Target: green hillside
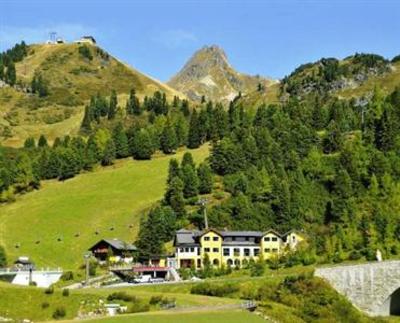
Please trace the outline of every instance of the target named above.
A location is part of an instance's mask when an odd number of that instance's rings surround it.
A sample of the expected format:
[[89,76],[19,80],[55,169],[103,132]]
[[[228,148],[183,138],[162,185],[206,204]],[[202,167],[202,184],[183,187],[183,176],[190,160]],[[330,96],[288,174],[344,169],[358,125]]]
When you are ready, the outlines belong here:
[[[99,93],[103,95],[109,95],[112,88],[123,97],[134,87],[140,99],[157,91],[165,92],[169,99],[176,95],[184,98],[182,94],[123,63],[97,46],[85,45],[89,54],[82,54],[82,45],[74,44],[39,44],[27,46],[27,55],[21,61],[16,63],[17,88],[5,87],[0,87],[0,141],[3,145],[12,146],[20,146],[28,136],[36,137],[42,133],[51,140],[58,136],[77,133],[82,120],[84,106],[92,95]],[[48,87],[48,95],[41,97],[29,93],[32,79],[36,75],[40,75]]]
[[[66,269],[76,269],[82,262],[83,253],[93,244],[101,238],[110,238],[117,237],[131,241],[135,239],[141,214],[144,209],[148,208],[163,196],[169,159],[173,157],[182,158],[184,151],[180,151],[177,155],[169,156],[158,156],[150,161],[135,161],[131,159],[120,160],[113,166],[99,169],[95,172],[83,174],[64,182],[54,181],[45,181],[41,189],[21,196],[16,202],[0,206],[0,245],[4,246],[11,261],[17,257],[23,255],[29,256],[40,266],[60,266]],[[209,147],[205,145],[198,149],[190,151],[197,162],[202,160],[208,156]],[[100,232],[96,236],[95,231]],[[16,248],[17,243],[20,247]]]

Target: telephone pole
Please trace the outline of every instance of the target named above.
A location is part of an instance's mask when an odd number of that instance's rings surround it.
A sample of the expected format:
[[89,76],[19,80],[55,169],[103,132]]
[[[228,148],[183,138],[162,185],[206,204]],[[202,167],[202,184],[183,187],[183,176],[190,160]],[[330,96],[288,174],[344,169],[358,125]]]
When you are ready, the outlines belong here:
[[203,214],[204,218],[205,229],[208,229],[208,223],[207,212],[206,205],[208,201],[207,199],[200,199],[198,203],[202,206],[203,210]]

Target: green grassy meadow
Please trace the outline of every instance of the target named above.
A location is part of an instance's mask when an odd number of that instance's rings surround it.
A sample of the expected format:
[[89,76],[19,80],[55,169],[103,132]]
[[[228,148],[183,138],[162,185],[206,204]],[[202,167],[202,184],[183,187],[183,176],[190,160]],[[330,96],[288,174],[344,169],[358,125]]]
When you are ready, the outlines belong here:
[[88,322],[109,323],[121,323],[125,322],[140,323],[244,323],[242,322],[251,323],[265,322],[265,320],[254,314],[239,310],[232,310],[230,311],[212,311],[206,312],[206,311],[183,313],[164,312],[127,315],[101,319],[91,320]]
[[[65,269],[75,270],[83,261],[83,255],[86,250],[101,238],[120,238],[129,241],[134,241],[139,228],[140,219],[147,209],[162,198],[164,192],[169,160],[173,158],[181,159],[185,151],[182,150],[175,155],[167,156],[163,155],[155,156],[151,161],[136,161],[131,159],[119,160],[112,167],[100,168],[93,172],[82,174],[64,182],[53,180],[44,182],[39,190],[18,197],[17,201],[0,207],[0,244],[4,246],[10,262],[22,255],[29,256],[39,266],[61,267]],[[209,153],[209,147],[205,145],[191,152],[196,162],[206,159]]]

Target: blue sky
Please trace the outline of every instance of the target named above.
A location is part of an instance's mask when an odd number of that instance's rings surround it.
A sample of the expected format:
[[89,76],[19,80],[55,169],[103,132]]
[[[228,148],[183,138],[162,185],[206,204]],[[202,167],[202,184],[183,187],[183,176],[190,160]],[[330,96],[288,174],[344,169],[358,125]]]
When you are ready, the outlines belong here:
[[202,1],[176,0],[172,1],[72,0],[11,0],[0,0],[0,51],[23,39],[29,43],[46,41],[49,31],[57,31],[59,35],[71,41],[83,34],[92,34],[102,47],[139,70],[163,81],[167,80],[178,71],[195,50],[209,44],[216,44],[224,48],[232,65],[241,72],[281,78],[292,71],[298,65],[325,57],[345,57],[355,52],[375,52],[390,58],[400,53],[400,1],[320,0],[310,1],[290,0],[272,1],[206,0]]

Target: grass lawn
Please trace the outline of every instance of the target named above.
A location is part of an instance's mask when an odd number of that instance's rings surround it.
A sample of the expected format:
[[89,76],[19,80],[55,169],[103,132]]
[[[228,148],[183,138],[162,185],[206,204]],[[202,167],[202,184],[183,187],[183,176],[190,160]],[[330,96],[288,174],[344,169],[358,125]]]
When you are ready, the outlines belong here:
[[205,312],[175,313],[171,312],[167,313],[163,312],[153,313],[148,313],[128,315],[124,315],[117,317],[91,320],[88,322],[111,323],[129,322],[136,323],[205,323],[244,323],[242,322],[251,323],[265,322],[265,320],[254,314],[239,310],[232,310],[230,311],[215,311]]
[[[112,238],[116,237],[130,241],[134,241],[139,228],[140,218],[150,206],[162,198],[164,192],[169,160],[173,158],[182,158],[184,151],[180,151],[176,155],[166,156],[156,156],[152,161],[136,161],[129,159],[117,161],[115,165],[97,170],[93,172],[79,175],[72,179],[62,182],[54,180],[44,182],[39,190],[20,196],[16,202],[0,206],[0,244],[5,247],[10,263],[19,256],[24,255],[29,256],[39,266],[59,266],[73,270],[83,263],[83,254],[89,247],[102,238]],[[198,163],[209,155],[209,147],[205,145],[195,150],[190,150],[194,158]],[[21,244],[18,249],[15,244]]]

